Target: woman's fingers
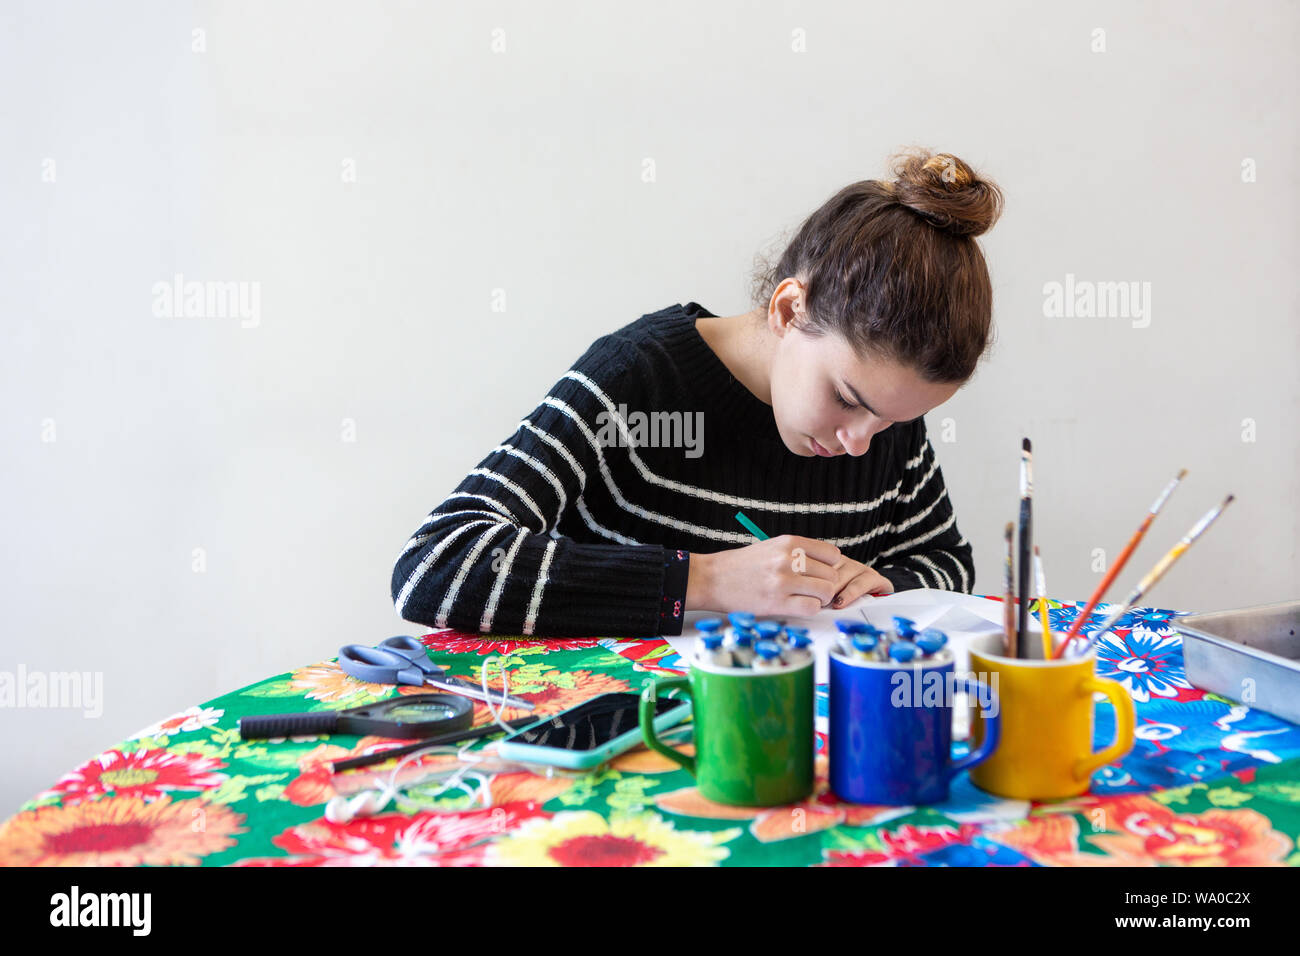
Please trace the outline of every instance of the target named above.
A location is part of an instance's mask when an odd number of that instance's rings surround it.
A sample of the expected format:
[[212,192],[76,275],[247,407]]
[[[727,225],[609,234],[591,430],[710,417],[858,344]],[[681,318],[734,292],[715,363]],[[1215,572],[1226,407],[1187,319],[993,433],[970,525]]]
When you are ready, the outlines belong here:
[[825,605],[839,588],[836,565],[842,559],[838,548],[823,541],[792,535],[784,535],[764,543],[768,551],[769,569],[781,598],[800,597],[817,599],[819,609]]
[[863,573],[848,582],[831,600],[830,606],[837,608],[850,604],[869,590],[869,582],[865,573]]
[[771,540],[772,545],[788,557],[788,564],[799,574],[801,565],[811,566],[819,563],[833,568],[840,560],[842,556],[839,547],[821,540],[794,535],[783,535]]
[[818,602],[818,608],[825,607],[836,593],[839,587],[834,569],[827,565],[821,565],[816,570],[810,569],[811,573],[794,573],[787,575],[785,589],[787,593],[815,598]]
[[831,603],[831,607],[841,607],[846,606],[865,594],[882,595],[893,593],[892,583],[873,569],[867,568],[860,574],[847,583],[834,597]]

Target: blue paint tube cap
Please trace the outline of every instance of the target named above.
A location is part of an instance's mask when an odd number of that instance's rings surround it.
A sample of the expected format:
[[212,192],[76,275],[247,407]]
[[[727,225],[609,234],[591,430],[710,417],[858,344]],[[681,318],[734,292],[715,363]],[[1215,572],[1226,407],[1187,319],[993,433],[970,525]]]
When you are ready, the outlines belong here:
[[851,635],[865,633],[866,622],[855,619],[837,619],[835,622],[836,627],[844,634]]
[[728,615],[728,619],[732,626],[738,629],[752,629],[755,625],[756,619],[754,614],[747,612],[733,612]]
[[781,651],[779,644],[774,641],[765,639],[758,641],[755,645],[755,651],[758,657],[768,660],[772,660],[779,659]]
[[945,646],[948,641],[947,635],[935,628],[927,628],[916,638],[915,643],[925,655],[934,654]]
[[895,615],[892,619],[895,626],[895,631],[898,638],[903,640],[910,641],[916,636],[917,632],[913,619]]
[[723,626],[723,620],[716,618],[704,618],[695,622],[694,627],[703,634],[710,634],[720,630]]
[[871,624],[867,622],[862,622],[860,633],[867,634],[872,636],[878,639],[885,636],[885,632]]
[[752,629],[742,628],[736,628],[734,631],[734,639],[737,645],[748,647],[756,640],[756,634]]
[[808,648],[812,643],[811,639],[807,636],[807,629],[799,628],[792,631],[787,631],[791,648],[798,649]]
[[889,648],[889,653],[891,658],[896,661],[903,662],[908,662],[914,659],[917,655],[919,650],[916,644],[905,640],[899,640],[891,644]]
[[858,633],[853,635],[852,642],[854,649],[869,654],[875,650],[878,642],[875,636]]
[[722,636],[714,632],[704,633],[701,639],[705,648],[711,651],[719,649],[722,644]]
[[781,631],[782,627],[777,621],[759,621],[754,625],[754,629],[761,638],[766,639],[774,639]]

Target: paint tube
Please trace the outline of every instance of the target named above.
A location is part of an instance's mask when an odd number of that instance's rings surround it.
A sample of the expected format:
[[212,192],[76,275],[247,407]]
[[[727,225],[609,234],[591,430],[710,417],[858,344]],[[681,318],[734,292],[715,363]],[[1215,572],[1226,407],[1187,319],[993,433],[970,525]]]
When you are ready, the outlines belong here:
[[901,663],[909,663],[919,655],[919,649],[916,644],[908,640],[898,640],[891,643],[889,650],[890,658],[894,661]]
[[789,644],[782,653],[782,657],[789,666],[803,666],[813,659],[812,641],[807,634],[807,629],[801,628],[786,628]]
[[879,640],[873,635],[862,633],[857,633],[852,636],[852,652],[851,657],[856,660],[869,661],[874,659]]
[[770,640],[759,640],[754,646],[755,655],[752,662],[752,668],[756,671],[769,671],[782,669],[786,666],[781,659],[781,648],[777,642]]
[[721,667],[734,667],[733,654],[722,646],[723,637],[716,633],[706,633],[696,644],[696,659],[701,662]]
[[731,653],[734,661],[734,666],[748,667],[752,664],[754,657],[754,641],[755,635],[752,630],[733,627],[728,630],[723,647]]
[[947,635],[935,628],[927,628],[915,639],[915,643],[925,657],[933,656],[946,645],[948,641]]

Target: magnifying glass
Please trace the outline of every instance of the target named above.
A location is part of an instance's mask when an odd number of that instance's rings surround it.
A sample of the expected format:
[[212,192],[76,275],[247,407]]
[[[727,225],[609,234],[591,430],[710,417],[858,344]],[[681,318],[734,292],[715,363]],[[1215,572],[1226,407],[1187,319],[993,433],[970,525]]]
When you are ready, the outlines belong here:
[[467,698],[446,694],[401,695],[378,703],[348,709],[289,714],[241,716],[239,723],[241,738],[258,739],[317,734],[354,734],[406,739],[424,738],[466,729],[472,724],[474,703]]

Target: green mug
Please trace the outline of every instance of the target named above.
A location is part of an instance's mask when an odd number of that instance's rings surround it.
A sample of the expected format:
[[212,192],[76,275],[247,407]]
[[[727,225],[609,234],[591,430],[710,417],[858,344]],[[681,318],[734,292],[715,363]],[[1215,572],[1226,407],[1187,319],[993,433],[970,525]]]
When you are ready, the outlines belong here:
[[[689,676],[674,677],[648,684],[642,694],[639,713],[641,731],[646,746],[679,764],[695,778],[700,794],[717,803],[742,806],[775,806],[801,801],[814,791],[814,672],[811,658],[806,664],[774,671],[719,667],[692,661]],[[657,693],[677,688],[692,699],[695,757],[686,756],[666,746],[655,737],[653,724]]]

